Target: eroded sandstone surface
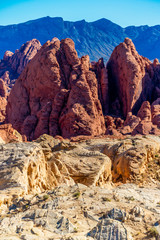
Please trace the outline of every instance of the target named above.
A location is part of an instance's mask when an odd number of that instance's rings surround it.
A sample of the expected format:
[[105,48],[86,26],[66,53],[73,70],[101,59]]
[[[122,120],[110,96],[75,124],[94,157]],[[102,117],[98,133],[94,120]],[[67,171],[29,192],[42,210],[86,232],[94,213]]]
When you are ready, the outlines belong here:
[[22,239],[29,240],[44,239],[48,240],[53,239],[70,240],[113,239],[117,240],[122,239],[130,240],[151,239],[159,239],[160,235],[160,217],[159,199],[160,193],[160,138],[156,136],[134,137],[128,137],[122,140],[105,138],[99,138],[75,141],[64,140],[46,135],[42,135],[35,142],[21,143],[5,143],[1,140],[0,147],[0,239],[5,240],[13,239],[18,240]]

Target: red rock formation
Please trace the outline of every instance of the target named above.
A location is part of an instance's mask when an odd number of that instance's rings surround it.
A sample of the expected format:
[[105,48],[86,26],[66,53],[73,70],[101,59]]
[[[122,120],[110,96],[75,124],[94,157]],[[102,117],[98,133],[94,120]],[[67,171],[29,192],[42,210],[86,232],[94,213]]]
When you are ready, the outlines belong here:
[[[141,134],[141,135],[154,134],[158,134],[156,135],[160,134],[160,131],[155,124],[154,126],[151,118],[151,107],[149,102],[148,101],[144,101],[137,115],[141,120],[139,123],[134,129],[132,133],[132,135]],[[153,115],[154,117],[154,114]]]
[[152,103],[151,108],[152,120],[153,124],[157,125],[158,128],[160,128],[160,98],[157,99],[157,100]]
[[123,119],[110,116],[106,115],[108,116],[103,117],[105,118],[105,121],[106,127],[110,127],[110,126],[116,129],[121,128],[122,128],[124,124],[124,120]]
[[98,93],[99,97],[102,107],[104,115],[106,115],[108,114],[109,106],[108,84],[108,74],[107,70],[104,65],[103,58],[102,58],[97,61],[99,62],[92,62],[91,68],[96,74],[98,82]]
[[[42,47],[20,76],[10,95],[7,108],[7,121],[12,123],[14,128],[31,139],[37,138],[42,134],[46,133],[53,136],[60,135],[66,138],[75,137],[79,135],[97,136],[105,133],[105,125],[107,129],[106,134],[118,136],[130,134],[159,134],[160,122],[160,73],[160,64],[156,58],[153,63],[138,54],[131,40],[126,37],[125,41],[115,48],[106,69],[102,58],[97,63],[89,61],[89,56],[85,56],[79,59],[72,40],[68,39],[60,41],[55,37],[51,42],[49,41]],[[28,60],[30,60],[40,46],[36,39],[31,42],[29,42],[13,55],[11,52],[6,52],[3,62],[10,62],[10,65],[17,73],[21,72]],[[6,71],[3,75],[5,82],[9,83],[9,73]],[[149,104],[153,101],[152,108]],[[105,115],[105,124],[103,115]],[[111,112],[111,116],[107,115]]]
[[[160,115],[160,110],[159,106],[160,102],[157,98],[160,98],[160,65],[158,59],[154,60],[153,64],[147,59],[139,55],[136,50],[134,45],[130,39],[126,38],[124,42],[117,46],[113,52],[109,61],[107,65],[109,80],[109,88],[110,96],[109,100],[110,108],[110,113],[120,116],[125,115],[126,119],[124,123],[124,127],[120,129],[120,132],[125,135],[126,134],[159,134],[160,120],[159,113]],[[152,115],[151,110],[150,102],[155,101],[152,105]]]
[[57,135],[61,135],[64,137],[68,137],[80,135],[90,135],[94,136],[104,134],[105,130],[104,118],[102,112],[100,101],[98,100],[97,81],[95,74],[88,69],[90,65],[88,55],[79,59],[72,40],[68,39],[62,40],[61,42],[57,39],[53,39],[51,42],[49,41],[40,49],[36,55],[27,66],[15,84],[9,97],[7,108],[7,118],[8,122],[12,123],[14,128],[23,134],[27,135],[29,139],[36,138],[42,134],[47,133],[53,136]]
[[[110,104],[110,108],[115,106],[115,102],[119,103],[119,107],[116,103],[117,109],[117,113],[122,112],[125,117],[127,116],[128,112],[132,112],[137,113],[143,101],[147,99],[151,99],[151,95],[153,88],[152,79],[154,74],[152,69],[151,62],[147,59],[139,55],[136,50],[134,45],[130,39],[126,38],[124,42],[117,46],[113,52],[107,66],[109,75],[109,81],[110,99],[111,103]],[[112,112],[112,109],[109,110]]]
[[156,57],[156,59],[154,59],[153,64],[154,67],[157,67],[158,63],[159,65],[159,61]]
[[114,123],[114,118],[111,116],[105,116],[105,121],[106,127],[111,127],[116,128],[115,121]]
[[6,110],[7,102],[6,98],[4,98],[0,96],[0,123],[1,123],[5,121],[6,114]]
[[131,134],[135,127],[139,124],[140,120],[140,118],[134,115],[132,115],[132,112],[128,112],[127,117],[124,123],[124,127],[121,129],[121,133],[124,135]]
[[6,98],[7,96],[7,90],[6,85],[2,79],[0,79],[0,96]]
[[7,89],[5,84],[3,80],[1,78],[0,80],[0,122],[4,122],[6,114],[7,96]]
[[15,54],[12,55],[9,59],[9,64],[11,68],[13,71],[19,73],[17,74],[21,74],[21,73],[27,64],[36,54],[41,47],[41,46],[40,42],[36,39],[32,39],[34,40],[29,41],[22,45],[20,49],[18,50],[16,50]]
[[3,58],[0,63],[0,76],[10,88],[12,88],[15,82],[15,81],[21,73],[27,64],[36,54],[41,47],[41,45],[39,41],[35,39],[29,41],[21,46],[21,48],[14,53],[10,52],[11,51],[6,51]]
[[13,129],[11,124],[2,124],[4,125],[0,125],[0,136],[4,141],[5,143],[14,142],[21,142],[27,139],[24,139],[26,138],[22,136],[14,129]]
[[142,120],[148,121],[151,122],[151,107],[149,102],[148,101],[144,101],[142,105],[141,106],[140,110],[138,112],[137,117],[138,117]]

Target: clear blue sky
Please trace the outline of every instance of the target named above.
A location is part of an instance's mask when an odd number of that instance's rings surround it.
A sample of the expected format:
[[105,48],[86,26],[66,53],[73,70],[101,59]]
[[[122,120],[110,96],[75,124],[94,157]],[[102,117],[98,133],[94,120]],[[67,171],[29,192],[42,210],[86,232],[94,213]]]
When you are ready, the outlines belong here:
[[61,17],[65,20],[74,21],[84,19],[87,21],[93,21],[102,18],[106,18],[122,26],[123,27],[131,25],[147,25],[151,26],[155,25],[160,24],[160,0],[0,0],[0,25],[5,25],[23,22],[30,20],[47,16],[54,17]]

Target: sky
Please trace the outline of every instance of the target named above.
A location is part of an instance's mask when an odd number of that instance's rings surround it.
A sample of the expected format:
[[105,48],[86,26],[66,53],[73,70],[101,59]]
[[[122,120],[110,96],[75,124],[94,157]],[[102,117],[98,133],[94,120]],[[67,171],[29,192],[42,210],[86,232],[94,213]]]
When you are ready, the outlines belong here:
[[65,20],[72,21],[76,21],[84,19],[89,22],[97,20],[101,18],[105,18],[110,20],[115,23],[123,27],[134,25],[138,26],[141,25],[147,25],[151,26],[156,25],[160,25],[160,0],[97,0],[0,0],[0,25],[4,25],[15,24],[20,23],[39,18],[47,16],[54,17],[61,17]]

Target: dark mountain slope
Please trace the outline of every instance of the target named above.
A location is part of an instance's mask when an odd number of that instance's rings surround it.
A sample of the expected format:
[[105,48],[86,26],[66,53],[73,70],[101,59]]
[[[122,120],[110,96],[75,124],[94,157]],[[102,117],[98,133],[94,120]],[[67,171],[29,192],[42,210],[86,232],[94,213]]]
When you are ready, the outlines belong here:
[[34,38],[38,39],[42,44],[54,37],[61,39],[68,37],[73,39],[79,56],[89,54],[91,60],[98,60],[101,56],[106,60],[108,60],[114,48],[127,37],[131,38],[136,46],[139,53],[151,59],[160,58],[160,26],[158,25],[153,27],[143,26],[138,27],[130,26],[132,27],[123,28],[116,24],[106,19],[101,19],[94,22],[89,23],[84,20],[75,22],[64,21],[63,19],[59,17],[54,18],[48,17],[43,18],[19,24],[6,26],[0,26],[0,58],[2,58],[5,51],[7,50],[14,51],[20,47],[24,43]]

